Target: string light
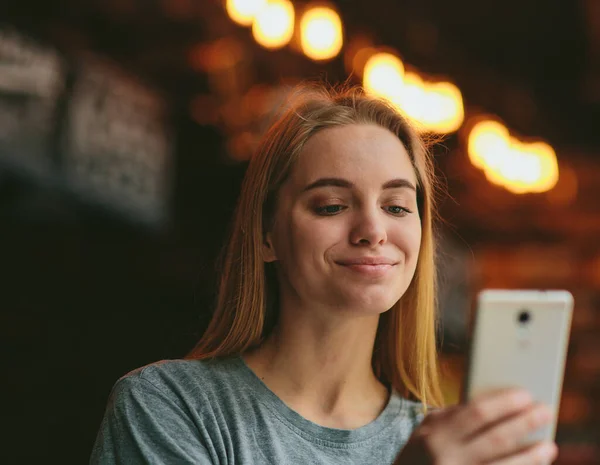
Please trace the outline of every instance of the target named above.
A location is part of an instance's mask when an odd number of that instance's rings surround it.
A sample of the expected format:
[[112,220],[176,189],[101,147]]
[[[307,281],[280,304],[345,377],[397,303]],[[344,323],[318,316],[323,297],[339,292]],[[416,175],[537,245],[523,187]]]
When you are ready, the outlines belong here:
[[226,0],[226,10],[230,18],[235,22],[243,26],[248,26],[252,25],[256,15],[264,8],[267,3],[267,0]]
[[288,0],[269,0],[265,6],[257,13],[252,24],[252,34],[256,41],[262,46],[269,49],[277,49],[282,47],[289,43],[293,35],[295,14],[293,4]]
[[497,121],[485,120],[474,125],[468,136],[468,152],[469,158],[473,165],[483,170],[487,179],[491,182],[502,186],[514,193],[518,194],[548,191],[556,185],[559,176],[558,165],[555,152],[549,144],[540,141],[527,143],[509,135],[509,130]]
[[[428,82],[415,72],[406,73],[402,60],[393,53],[377,52],[372,47],[361,47],[352,58],[352,71],[363,76],[363,86],[367,92],[388,100],[420,130],[445,134],[456,131],[464,122],[464,108],[461,91],[451,82]],[[500,185],[515,193],[538,192],[548,191],[556,185],[559,176],[556,155],[552,147],[543,142],[526,143],[510,135],[508,129],[497,121],[487,120],[475,124],[469,133],[467,153],[472,164],[483,171],[490,182]],[[226,0],[226,10],[231,19],[239,24],[252,27],[253,38],[262,46],[271,49],[278,49],[288,44],[293,36],[295,16],[294,7],[290,0]],[[300,22],[300,44],[305,55],[314,60],[328,60],[338,55],[344,43],[342,22],[337,12],[326,6],[315,6],[305,11]],[[365,66],[361,69],[355,69],[359,63]]]
[[395,102],[399,97],[402,90],[404,75],[404,66],[401,60],[396,56],[390,53],[384,52],[379,52],[370,57],[366,62],[363,75],[363,85],[366,91],[378,96]]
[[301,38],[301,47],[306,56],[314,60],[326,60],[335,57],[341,50],[343,43],[342,23],[340,17],[333,9],[326,7],[314,7],[307,10],[302,17],[300,24]]

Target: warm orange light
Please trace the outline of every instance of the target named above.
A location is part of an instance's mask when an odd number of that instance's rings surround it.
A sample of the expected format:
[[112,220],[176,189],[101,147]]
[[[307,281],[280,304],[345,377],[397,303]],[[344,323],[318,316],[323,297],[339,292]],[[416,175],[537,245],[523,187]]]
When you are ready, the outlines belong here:
[[482,121],[473,126],[468,138],[468,152],[470,160],[475,166],[484,170],[486,177],[490,182],[501,185],[511,192],[518,194],[547,191],[553,188],[558,180],[558,166],[555,151],[545,142],[526,143],[510,135],[508,129],[498,122],[494,121]]
[[252,32],[256,41],[265,48],[276,49],[283,47],[291,40],[293,34],[295,13],[292,3],[288,0],[269,0],[267,3],[257,14],[252,25]]
[[421,105],[422,105],[425,95],[424,83],[420,76],[413,72],[407,72],[404,76],[403,82],[398,95],[394,100],[394,102],[398,107],[401,112],[415,122],[419,122],[422,109]]
[[301,36],[301,46],[304,53],[310,58],[314,60],[326,60],[334,57],[340,52],[343,43],[342,24],[340,17],[334,10],[326,7],[313,7],[306,11],[302,17],[300,24]]
[[366,62],[363,74],[363,85],[366,91],[395,102],[398,98],[402,89],[403,84],[404,66],[401,60],[396,56],[389,53],[381,52],[373,55]]
[[448,82],[439,82],[425,86],[425,99],[420,121],[427,130],[438,133],[448,133],[456,131],[462,124],[464,119],[464,113],[462,97],[460,90],[454,85]]
[[540,160],[533,154],[528,152],[526,145],[522,143],[513,137],[509,137],[509,145],[508,149],[504,154],[498,166],[493,170],[489,168],[485,172],[492,171],[496,172],[502,181],[502,185],[511,192],[520,194],[532,191],[534,187],[539,182],[541,174]]
[[509,134],[507,129],[501,124],[495,121],[486,120],[478,123],[471,129],[468,139],[468,155],[474,166],[482,169],[487,166],[493,167],[498,166],[504,154],[508,148],[508,140]]
[[226,10],[230,18],[237,23],[244,26],[250,26],[254,20],[259,11],[267,4],[267,0],[226,0]]
[[449,133],[457,130],[462,124],[464,117],[464,112],[461,93],[456,86],[448,82],[426,83],[417,73],[407,72],[404,77],[404,81],[399,95],[394,101],[400,110],[404,114],[422,131],[441,133]]
[[551,189],[558,183],[559,173],[557,159],[555,152],[549,144],[542,142],[537,142],[525,145],[525,151],[531,156],[536,158],[537,162],[537,177],[531,186],[529,191],[536,192],[543,192]]

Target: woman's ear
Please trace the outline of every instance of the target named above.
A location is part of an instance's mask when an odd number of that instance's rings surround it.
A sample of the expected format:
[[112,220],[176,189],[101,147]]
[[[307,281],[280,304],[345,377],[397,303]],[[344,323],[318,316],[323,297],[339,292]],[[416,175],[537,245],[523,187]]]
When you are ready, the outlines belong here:
[[277,260],[275,249],[274,249],[270,233],[267,233],[263,242],[263,248],[262,246],[263,254],[263,261],[267,263],[273,262]]

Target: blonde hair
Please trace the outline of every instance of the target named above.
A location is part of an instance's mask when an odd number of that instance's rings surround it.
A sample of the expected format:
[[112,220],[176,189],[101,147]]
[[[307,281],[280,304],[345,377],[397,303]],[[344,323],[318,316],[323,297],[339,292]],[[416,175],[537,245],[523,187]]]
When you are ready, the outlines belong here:
[[435,186],[432,160],[425,142],[408,122],[388,103],[364,94],[360,88],[331,88],[321,85],[304,85],[297,90],[275,122],[265,134],[245,174],[228,242],[220,263],[220,282],[215,311],[206,331],[187,358],[204,359],[237,355],[261,344],[270,333],[277,319],[277,280],[272,268],[262,260],[262,243],[273,219],[274,204],[279,189],[286,179],[307,140],[317,132],[328,127],[353,124],[375,124],[387,129],[397,136],[408,152],[417,177],[417,197],[422,229],[421,245],[414,277],[402,298],[388,311],[380,316],[372,361],[373,370],[381,382],[395,389],[406,397],[422,402],[425,407],[442,405],[436,342],[437,319],[436,312],[436,276],[433,219],[435,212]]

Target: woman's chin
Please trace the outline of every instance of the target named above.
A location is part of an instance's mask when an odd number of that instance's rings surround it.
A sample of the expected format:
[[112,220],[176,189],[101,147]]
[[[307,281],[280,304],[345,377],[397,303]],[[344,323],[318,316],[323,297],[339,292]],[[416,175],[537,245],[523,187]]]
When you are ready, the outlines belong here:
[[383,313],[389,310],[392,306],[398,302],[400,296],[392,296],[389,290],[386,292],[369,292],[355,293],[355,295],[351,295],[346,300],[346,304],[353,312],[367,315],[369,314],[373,315]]

